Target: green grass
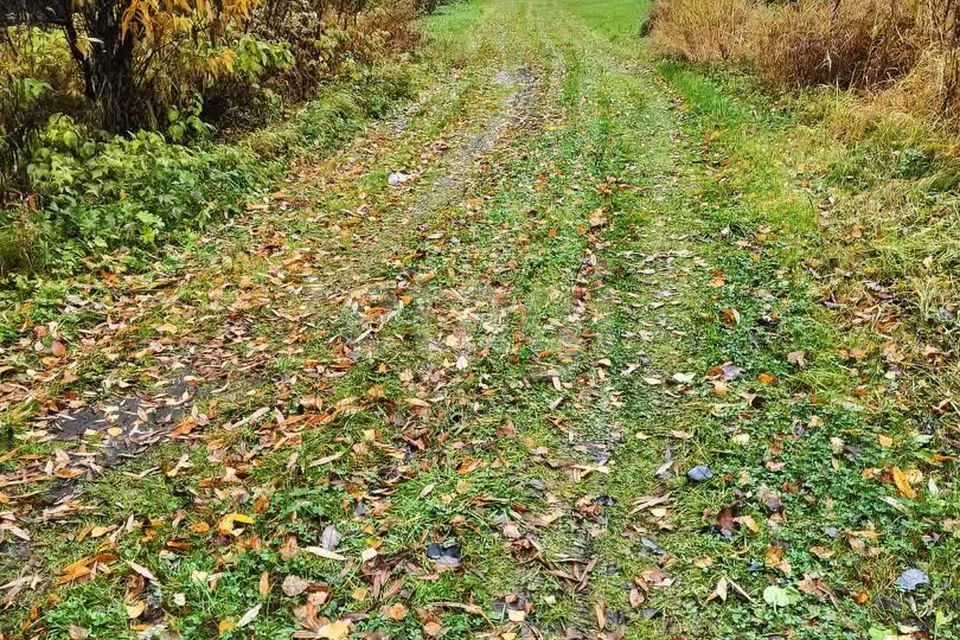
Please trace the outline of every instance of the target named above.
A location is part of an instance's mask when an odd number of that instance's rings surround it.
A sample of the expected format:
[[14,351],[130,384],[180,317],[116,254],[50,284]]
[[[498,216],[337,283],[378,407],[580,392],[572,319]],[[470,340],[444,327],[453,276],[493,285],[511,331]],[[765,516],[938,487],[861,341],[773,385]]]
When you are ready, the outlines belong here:
[[[805,186],[831,176],[842,162],[866,175],[884,171],[872,151],[880,141],[869,138],[848,147],[838,145],[819,122],[811,129],[801,127],[790,113],[805,108],[804,103],[756,109],[762,93],[733,93],[726,85],[736,76],[710,76],[668,64],[660,72],[690,105],[686,125],[694,141],[704,140],[709,169],[700,173],[699,211],[711,236],[725,235],[730,239],[715,246],[713,261],[725,274],[726,283],[711,295],[716,319],[699,332],[698,350],[707,366],[729,360],[748,365],[739,386],[761,394],[765,401],[760,409],[726,401],[711,432],[743,433],[751,438],[745,445],[733,447],[722,438],[704,437],[705,451],[725,451],[720,469],[748,498],[762,487],[779,487],[790,522],[739,543],[739,554],[762,563],[767,543],[783,545],[793,573],[779,578],[782,585],[808,574],[818,575],[846,594],[862,593],[867,601],[858,606],[843,598],[836,609],[816,606],[808,600],[771,620],[782,629],[806,625],[812,637],[842,637],[847,627],[874,634],[893,629],[902,618],[889,600],[897,595],[893,582],[908,567],[919,566],[931,575],[934,585],[916,612],[938,637],[953,637],[950,612],[959,595],[948,576],[957,570],[950,556],[956,540],[943,528],[942,513],[958,507],[951,466],[931,462],[931,444],[946,433],[924,436],[924,382],[908,373],[892,388],[883,361],[874,354],[860,362],[844,359],[842,350],[900,339],[901,333],[882,337],[861,329],[846,329],[822,306],[820,286],[832,280],[821,263],[845,252],[844,267],[856,270],[854,280],[876,274],[869,253],[852,257],[843,240],[821,225],[815,198]],[[891,484],[889,468],[922,469],[941,489],[933,494],[918,486],[916,500],[905,500]],[[849,182],[832,196],[864,202],[877,198],[888,178]],[[832,542],[821,532],[826,525],[849,531],[868,528],[878,535],[860,550]],[[717,488],[689,506],[691,512],[732,501],[729,491]],[[685,557],[702,551],[699,536],[681,536]],[[786,361],[787,352],[803,351],[810,364],[802,372]],[[755,381],[759,373],[773,373],[781,379],[780,387],[766,388]],[[723,325],[721,309],[736,308],[741,321],[733,328]],[[826,545],[833,554],[829,559],[816,558],[809,549]],[[933,530],[947,536],[931,549],[925,536]],[[737,612],[728,609],[713,616],[732,625]],[[787,466],[773,472],[762,465],[770,458]],[[839,457],[832,438],[841,438],[847,448]],[[850,224],[846,208],[839,208],[840,224]],[[890,271],[890,277],[903,277],[904,264]],[[774,307],[780,318],[774,325],[766,321]],[[771,457],[771,442],[778,442],[783,452]],[[750,514],[759,522],[764,512],[753,507]],[[825,177],[810,168],[825,166]],[[820,426],[807,428],[813,415]],[[740,568],[739,579],[751,580]],[[877,444],[888,437],[893,445]]]
[[[161,625],[183,638],[287,637],[299,628],[307,593],[286,596],[279,587],[291,574],[309,582],[321,621],[352,620],[353,633],[424,639],[432,621],[441,624],[444,638],[598,635],[597,611],[607,611],[607,632],[627,638],[873,638],[919,626],[932,637],[953,638],[958,511],[951,420],[927,409],[948,378],[940,371],[908,369],[891,377],[890,336],[853,324],[823,304],[826,286],[841,287],[831,269],[857,266],[853,280],[915,267],[923,239],[858,248],[822,225],[824,184],[852,202],[877,203],[866,189],[894,165],[874,164],[893,141],[848,145],[832,136],[806,99],[765,96],[749,77],[659,63],[635,36],[649,5],[625,0],[488,0],[447,7],[426,23],[432,42],[423,52],[436,75],[400,128],[378,126],[341,154],[320,153],[303,167],[310,178],[283,185],[290,207],[249,216],[169,269],[191,276],[139,301],[129,329],[79,359],[76,382],[40,384],[21,371],[44,363],[29,341],[11,354],[19,381],[38,390],[38,399],[15,403],[7,413],[25,453],[50,457],[59,446],[77,455],[77,443],[33,443],[24,435],[50,398],[68,389],[94,398],[121,378],[143,393],[170,359],[191,354],[202,371],[197,411],[211,420],[187,439],[166,442],[80,485],[83,510],[47,524],[17,510],[32,535],[29,569],[48,577],[99,551],[117,555],[102,575],[28,593],[0,617],[0,630],[46,637],[130,638]],[[52,285],[18,312],[53,319],[68,289]],[[893,584],[908,566],[925,570],[933,584],[911,596]],[[441,571],[428,556],[429,545],[450,543],[463,555],[459,567]],[[501,78],[522,68],[536,78],[526,105]],[[302,550],[321,544],[330,525],[341,537],[335,561]],[[151,355],[134,356],[157,341],[157,324],[179,326],[178,339]],[[493,126],[501,133],[481,159],[461,155]],[[62,324],[71,346],[103,312]],[[17,576],[23,562],[4,548],[0,583]],[[235,535],[216,531],[227,513],[252,517]],[[409,188],[383,186],[397,169],[420,172]],[[892,481],[893,466],[915,476],[908,499]],[[716,387],[719,365],[735,362],[740,375]],[[706,601],[721,579],[735,582],[725,601]],[[696,465],[709,465],[713,478],[693,484],[685,474]],[[528,602],[522,622],[505,615],[504,603]],[[727,533],[716,525],[725,506],[739,518]],[[244,628],[227,628],[259,604],[259,614]],[[563,577],[587,566],[591,573],[576,587]],[[102,536],[75,539],[92,526],[115,527]],[[294,121],[280,128],[292,141],[305,133]],[[146,567],[158,580],[142,580],[127,561]],[[926,178],[899,178],[915,195]],[[933,290],[922,308],[934,314],[940,305]],[[789,604],[774,606],[763,594],[786,596]],[[231,428],[265,407],[258,422]],[[147,607],[132,620],[123,605]],[[636,511],[652,495],[665,502]]]

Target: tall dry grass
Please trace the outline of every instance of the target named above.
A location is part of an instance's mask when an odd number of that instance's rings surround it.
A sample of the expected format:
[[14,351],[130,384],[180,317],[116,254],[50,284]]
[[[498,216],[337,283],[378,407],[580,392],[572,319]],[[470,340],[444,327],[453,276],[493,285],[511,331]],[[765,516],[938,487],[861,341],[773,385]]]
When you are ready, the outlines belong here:
[[753,17],[754,9],[748,0],[672,0],[655,3],[650,20],[655,41],[670,55],[699,63],[743,58],[749,38],[748,22]]
[[960,0],[796,0],[792,1],[736,0],[660,0],[652,16],[652,36],[666,54],[696,62],[726,61],[748,66],[771,84],[800,87],[823,85],[881,91],[880,99],[912,113],[960,121]]

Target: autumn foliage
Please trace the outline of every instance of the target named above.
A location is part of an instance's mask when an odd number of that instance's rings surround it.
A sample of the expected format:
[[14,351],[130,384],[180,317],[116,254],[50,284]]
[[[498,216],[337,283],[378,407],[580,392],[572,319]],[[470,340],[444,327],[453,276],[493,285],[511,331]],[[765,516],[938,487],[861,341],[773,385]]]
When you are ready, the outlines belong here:
[[22,174],[39,131],[52,114],[63,113],[93,129],[125,134],[144,129],[160,131],[177,143],[202,135],[210,125],[247,127],[260,124],[283,103],[311,98],[323,83],[345,71],[408,50],[417,41],[413,20],[421,6],[414,0],[387,2],[364,0],[58,0],[38,4],[17,0],[0,0],[0,175]]

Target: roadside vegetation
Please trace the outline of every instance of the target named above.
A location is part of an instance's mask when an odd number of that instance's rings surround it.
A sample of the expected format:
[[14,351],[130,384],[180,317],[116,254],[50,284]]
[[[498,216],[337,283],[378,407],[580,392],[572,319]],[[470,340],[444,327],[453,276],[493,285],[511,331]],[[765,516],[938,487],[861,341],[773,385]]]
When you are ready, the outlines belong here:
[[[862,556],[850,565],[868,589],[844,591],[863,606],[907,616],[910,622],[870,628],[871,637],[955,637],[957,516],[956,459],[960,422],[958,418],[957,315],[960,298],[955,279],[960,176],[957,127],[958,21],[954,2],[806,1],[784,3],[665,0],[656,4],[645,27],[660,54],[672,60],[659,65],[660,73],[683,100],[711,182],[700,197],[717,230],[732,241],[731,254],[720,256],[715,343],[725,345],[725,354],[762,353],[756,342],[775,325],[778,334],[791,325],[803,347],[781,355],[784,368],[759,382],[789,391],[781,419],[802,440],[814,432],[808,419],[796,413],[810,402],[818,424],[831,404],[841,410],[832,420],[855,419],[830,434],[832,451],[819,459],[837,469],[838,455],[857,466],[862,486],[836,487],[813,503],[807,536],[838,516],[857,519],[867,533],[848,533],[844,544]],[[837,576],[839,559],[818,545],[779,538],[766,560],[805,544],[816,559],[830,558],[830,570],[802,571],[801,592]],[[790,322],[762,301],[772,290],[793,277]],[[894,604],[882,594],[884,584],[911,596],[906,607]],[[778,436],[762,456],[768,469],[777,468]],[[917,597],[909,580],[915,574],[933,586]],[[785,491],[817,483],[806,480],[780,484]],[[893,496],[875,494],[876,481],[890,488]],[[729,286],[731,272],[749,279]],[[813,458],[803,477],[818,474]],[[776,413],[777,405],[767,404],[760,413]],[[772,270],[761,267],[766,257],[774,258]]]
[[960,115],[960,32],[957,28],[960,9],[953,0],[801,0],[793,2],[742,0],[720,0],[714,3],[697,0],[664,0],[656,3],[647,28],[653,30],[655,42],[668,54],[699,63],[719,62],[749,69],[771,84],[789,88],[829,85],[842,89],[871,89],[875,102],[889,110],[903,110],[933,120],[941,117],[951,121]]
[[431,3],[328,0],[246,0],[231,2],[140,0],[74,2],[58,0],[47,3],[13,3],[0,14],[0,271],[6,286],[30,287],[33,272],[144,268],[166,242],[241,210],[243,199],[279,180],[290,157],[326,149],[356,132],[364,120],[381,116],[398,100],[411,96],[413,79],[406,61],[420,36],[415,20]]

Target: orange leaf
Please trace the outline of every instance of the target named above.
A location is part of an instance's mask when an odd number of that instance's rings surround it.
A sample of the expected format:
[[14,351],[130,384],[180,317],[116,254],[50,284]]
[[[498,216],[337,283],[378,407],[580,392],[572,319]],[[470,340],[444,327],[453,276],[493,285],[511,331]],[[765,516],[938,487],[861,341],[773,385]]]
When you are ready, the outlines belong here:
[[474,471],[482,464],[482,460],[475,459],[467,462],[460,466],[458,470],[458,474],[464,475],[468,474]]

